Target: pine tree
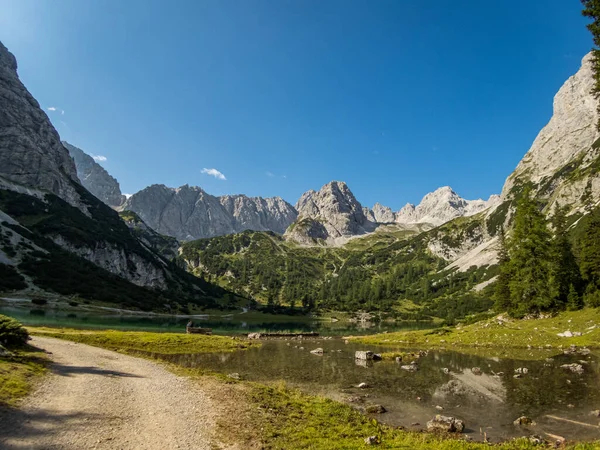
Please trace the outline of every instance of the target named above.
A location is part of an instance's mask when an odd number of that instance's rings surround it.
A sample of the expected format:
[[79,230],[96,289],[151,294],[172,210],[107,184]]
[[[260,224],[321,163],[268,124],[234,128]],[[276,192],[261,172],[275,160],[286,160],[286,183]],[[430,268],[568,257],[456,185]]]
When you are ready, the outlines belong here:
[[581,248],[580,257],[580,266],[581,274],[586,285],[586,292],[592,293],[600,289],[600,209],[596,209],[590,216],[590,220],[585,228],[580,244]]
[[495,303],[495,309],[498,311],[507,311],[510,307],[510,289],[509,285],[510,277],[510,259],[508,251],[505,233],[503,226],[501,226],[499,232],[499,243],[498,262],[500,271],[496,282],[494,295]]
[[511,295],[510,313],[518,316],[550,309],[552,305],[552,298],[549,286],[550,272],[550,244],[551,238],[546,221],[537,204],[531,197],[531,188],[526,188],[517,206],[514,229],[509,248],[510,258],[509,268],[511,278],[509,283]]
[[[582,12],[583,16],[590,18],[592,22],[586,26],[592,35],[594,44],[595,47],[592,50],[593,57],[592,68],[594,75],[595,85],[594,83],[593,91],[598,99],[600,96],[600,50],[597,48],[600,47],[600,0],[581,0],[584,7]],[[600,119],[596,126],[600,129]],[[598,110],[600,113],[600,103],[598,106]]]
[[583,307],[583,302],[581,297],[574,286],[571,283],[569,290],[567,298],[567,309],[571,311],[578,310]]
[[551,287],[557,308],[563,308],[567,303],[571,288],[577,289],[581,284],[581,279],[578,266],[574,255],[572,249],[568,234],[565,208],[560,208],[557,203],[551,222],[554,230],[554,239],[552,240],[551,255]]

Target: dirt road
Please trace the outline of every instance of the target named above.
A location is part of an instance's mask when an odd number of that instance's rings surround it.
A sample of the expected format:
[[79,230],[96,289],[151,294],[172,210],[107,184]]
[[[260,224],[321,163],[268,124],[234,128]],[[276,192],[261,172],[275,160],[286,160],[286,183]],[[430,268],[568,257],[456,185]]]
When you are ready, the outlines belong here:
[[110,449],[206,449],[223,448],[216,442],[215,429],[218,406],[203,390],[201,385],[169,372],[158,364],[148,361],[85,345],[50,338],[34,337],[31,344],[52,353],[52,372],[35,393],[26,399],[21,408],[0,419],[0,449]]

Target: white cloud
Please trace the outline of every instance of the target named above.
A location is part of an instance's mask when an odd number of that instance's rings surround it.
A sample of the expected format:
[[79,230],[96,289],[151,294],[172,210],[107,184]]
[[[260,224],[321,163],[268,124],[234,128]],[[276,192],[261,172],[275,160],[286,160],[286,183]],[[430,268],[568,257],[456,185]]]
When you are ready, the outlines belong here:
[[201,172],[202,173],[213,176],[218,179],[222,180],[226,180],[226,179],[225,175],[218,170],[213,168],[207,169],[209,168],[203,168]]
[[123,195],[127,198],[125,199],[129,199],[133,194],[124,193]]
[[102,162],[107,161],[107,157],[100,155],[91,155],[94,160],[98,162]]
[[66,114],[65,113],[65,111],[59,108],[52,106],[51,107],[47,107],[47,110],[53,112],[58,112],[62,115]]
[[275,176],[272,172],[268,171],[267,170],[266,175],[269,177],[273,177]]

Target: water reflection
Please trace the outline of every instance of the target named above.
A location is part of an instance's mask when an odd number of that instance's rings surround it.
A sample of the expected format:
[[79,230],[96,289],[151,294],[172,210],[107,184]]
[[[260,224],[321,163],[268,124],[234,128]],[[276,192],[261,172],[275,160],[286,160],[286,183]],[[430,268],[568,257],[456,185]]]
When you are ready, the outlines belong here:
[[[467,355],[451,351],[433,352],[419,359],[417,372],[408,372],[395,362],[376,362],[356,361],[353,354],[357,350],[366,350],[363,346],[352,344],[345,345],[341,340],[265,341],[263,348],[220,355],[191,355],[167,356],[168,360],[187,367],[200,367],[226,373],[238,372],[245,379],[264,382],[284,380],[290,385],[312,393],[351,403],[354,407],[363,408],[370,404],[376,403],[384,405],[388,412],[376,417],[383,422],[415,429],[423,428],[426,422],[438,413],[455,416],[466,421],[467,431],[475,439],[481,439],[483,431],[494,441],[523,435],[551,433],[570,439],[593,439],[599,436],[598,419],[590,416],[590,411],[600,409],[600,379],[598,361],[594,355],[560,355],[551,359],[532,362]],[[534,427],[524,428],[513,425],[513,421],[524,414],[530,417],[537,423]],[[559,366],[580,360],[585,368],[583,374],[576,374]],[[551,418],[558,417],[592,425],[587,427]],[[325,350],[321,357],[309,353],[317,346]],[[358,389],[358,383],[369,384],[370,389]]]

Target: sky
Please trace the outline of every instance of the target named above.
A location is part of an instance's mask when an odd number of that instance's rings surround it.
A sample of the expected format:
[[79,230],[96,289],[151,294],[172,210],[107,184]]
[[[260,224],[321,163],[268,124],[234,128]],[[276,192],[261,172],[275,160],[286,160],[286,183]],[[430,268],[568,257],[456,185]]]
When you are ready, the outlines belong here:
[[345,181],[363,206],[379,202],[396,210],[408,202],[418,203],[425,194],[447,184],[466,199],[485,198],[501,191],[502,185],[551,116],[553,96],[568,77],[575,73],[592,43],[578,0],[504,0],[500,2],[452,0],[169,0],[0,0],[0,39],[17,58],[20,78],[47,113],[63,139],[91,154],[120,182],[123,193],[133,193],[151,184],[197,185],[214,195],[242,193],[251,196],[279,196],[294,204],[302,193],[333,180]]

